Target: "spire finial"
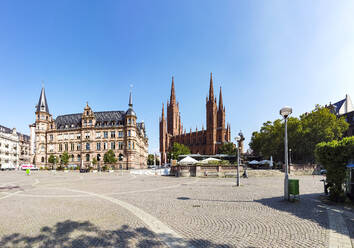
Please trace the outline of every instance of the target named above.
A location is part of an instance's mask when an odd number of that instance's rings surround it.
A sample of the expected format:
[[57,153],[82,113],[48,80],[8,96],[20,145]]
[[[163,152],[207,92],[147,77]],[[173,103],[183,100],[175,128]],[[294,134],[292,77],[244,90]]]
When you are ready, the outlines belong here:
[[42,88],[44,88],[44,80],[42,80]]
[[222,110],[223,109],[223,105],[222,92],[222,88],[220,85],[220,89],[219,102],[219,109]]
[[132,90],[133,86],[134,85],[130,84],[130,88],[129,103],[129,107],[132,107],[133,106],[132,99]]
[[210,83],[209,96],[209,100],[213,101],[214,97],[213,86],[213,82],[212,71],[210,74]]
[[172,80],[171,91],[170,102],[171,104],[175,102],[176,101],[175,94],[174,78],[174,76],[172,76]]

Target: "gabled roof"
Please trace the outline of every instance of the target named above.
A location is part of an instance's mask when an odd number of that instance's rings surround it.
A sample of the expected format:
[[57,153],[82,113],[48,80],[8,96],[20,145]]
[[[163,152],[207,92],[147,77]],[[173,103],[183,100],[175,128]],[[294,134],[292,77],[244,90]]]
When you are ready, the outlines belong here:
[[47,101],[45,93],[45,91],[44,86],[41,91],[40,97],[38,103],[36,107],[36,112],[40,112],[41,111],[41,107],[43,107],[45,110],[45,112],[49,113],[49,110]]
[[346,99],[344,99],[342,100],[337,102],[332,105],[335,106],[335,113],[338,114],[340,109],[343,105],[344,104]]
[[[55,119],[55,123],[57,128],[60,129],[69,128],[76,128],[81,127],[82,115],[82,113],[78,113],[74,114],[64,115],[59,116]],[[120,121],[124,120],[125,116],[125,112],[123,111],[105,111],[103,112],[94,112],[95,117],[96,119],[96,123],[107,123],[107,126],[110,126],[113,121],[117,126],[119,120]]]

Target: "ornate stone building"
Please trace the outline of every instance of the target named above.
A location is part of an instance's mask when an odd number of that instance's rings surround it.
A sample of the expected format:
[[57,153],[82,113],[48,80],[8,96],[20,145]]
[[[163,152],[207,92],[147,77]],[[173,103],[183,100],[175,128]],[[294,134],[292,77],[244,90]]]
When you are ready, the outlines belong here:
[[160,119],[160,145],[161,159],[162,163],[166,163],[167,159],[167,154],[170,150],[174,142],[177,142],[185,145],[189,147],[192,153],[195,153],[212,155],[217,153],[218,149],[223,143],[231,141],[231,131],[229,123],[225,128],[225,108],[223,105],[222,92],[220,87],[219,104],[217,106],[217,100],[214,94],[212,73],[210,79],[209,97],[206,98],[206,130],[203,126],[201,130],[192,132],[192,128],[188,134],[183,128],[180,116],[179,108],[179,104],[176,100],[175,91],[174,79],[172,76],[172,82],[170,100],[167,104],[167,119],[165,118],[164,105],[162,105],[162,115]]
[[30,137],[21,133],[17,132],[15,128],[11,129],[0,125],[0,169],[14,169],[21,165],[30,161]]
[[[69,155],[69,165],[102,167],[104,154],[109,150],[113,150],[117,159],[116,168],[128,169],[133,168],[143,168],[147,167],[148,148],[148,139],[146,135],[144,122],[137,123],[137,116],[133,109],[131,93],[129,99],[129,107],[127,111],[114,111],[94,112],[87,103],[82,113],[64,115],[58,116],[55,120],[50,114],[44,88],[42,88],[38,104],[36,107],[36,120],[34,124],[30,125],[31,133],[33,161],[37,167],[46,167],[51,166],[47,160],[52,155],[59,157],[66,151]],[[96,166],[92,165],[93,158],[96,158],[98,162]]]

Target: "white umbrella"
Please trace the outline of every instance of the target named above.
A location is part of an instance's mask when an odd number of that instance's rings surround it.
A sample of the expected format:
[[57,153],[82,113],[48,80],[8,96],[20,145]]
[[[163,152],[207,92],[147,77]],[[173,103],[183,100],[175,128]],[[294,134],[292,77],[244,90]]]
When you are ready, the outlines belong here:
[[209,158],[205,159],[199,162],[203,164],[208,164],[210,160],[211,161],[222,161],[220,159],[214,158]]
[[270,161],[268,160],[263,160],[258,163],[262,164],[270,164]]
[[254,161],[251,161],[247,164],[255,165],[259,165],[257,164],[261,163],[256,160],[252,160]]
[[177,163],[179,164],[183,164],[181,165],[186,164],[194,164],[198,162],[198,161],[189,156],[188,156],[184,158]]

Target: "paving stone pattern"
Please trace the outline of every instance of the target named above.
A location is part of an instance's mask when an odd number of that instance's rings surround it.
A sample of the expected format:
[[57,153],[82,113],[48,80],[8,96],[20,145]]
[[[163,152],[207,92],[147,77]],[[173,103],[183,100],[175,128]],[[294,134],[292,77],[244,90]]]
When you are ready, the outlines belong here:
[[[283,201],[283,177],[258,177],[243,179],[241,187],[235,187],[235,179],[203,178],[182,178],[155,176],[132,175],[118,172],[110,173],[81,174],[76,172],[65,173],[35,172],[28,176],[23,172],[0,172],[0,210],[2,214],[0,222],[0,247],[167,247],[167,243],[172,247],[328,247],[330,233],[327,209],[317,199],[323,191],[323,184],[320,176],[299,176],[301,197],[300,201],[293,203]],[[182,237],[183,242],[172,243],[175,237],[157,235],[150,227],[153,226],[146,219],[137,217],[142,213],[155,218]],[[111,201],[104,199],[116,199],[139,209],[139,214]],[[350,236],[354,233],[353,219],[344,217]]]

